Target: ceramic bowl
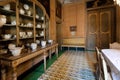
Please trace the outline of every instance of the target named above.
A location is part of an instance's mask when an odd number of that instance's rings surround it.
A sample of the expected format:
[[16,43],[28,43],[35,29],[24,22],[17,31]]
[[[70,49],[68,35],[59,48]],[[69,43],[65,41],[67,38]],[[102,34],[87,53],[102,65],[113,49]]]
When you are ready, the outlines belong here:
[[39,15],[37,14],[36,13],[36,18],[39,19]]
[[38,23],[36,27],[38,28],[41,28],[41,25],[39,24]]
[[14,44],[9,44],[8,47],[9,51],[11,49],[15,49],[16,45]]
[[18,11],[20,11],[20,14],[25,14],[25,12],[22,8]]
[[41,41],[41,46],[44,47],[46,46],[46,41]]
[[14,49],[10,49],[11,52],[13,56],[17,56],[20,55],[22,48],[23,47],[15,47]]
[[26,38],[27,36],[26,32],[19,32],[20,37],[22,38]]
[[45,24],[42,24],[42,28],[45,28]]
[[53,40],[48,40],[49,45],[50,44],[53,44]]
[[6,34],[2,36],[4,37],[3,38],[5,39],[9,39],[13,36],[10,34]]
[[44,20],[44,17],[42,15],[41,20]]
[[29,37],[32,37],[32,32],[27,32],[27,36]]
[[39,44],[40,44],[40,40],[36,40],[36,43]]
[[30,22],[28,22],[27,25],[27,27],[32,27],[34,25]]
[[5,24],[7,20],[5,15],[0,15],[0,27],[1,27]]
[[16,20],[14,20],[10,23],[13,25],[16,25]]
[[44,32],[43,30],[40,34],[40,36],[44,36]]
[[25,10],[29,10],[29,5],[25,4],[23,6]]
[[4,5],[3,8],[6,10],[10,10],[10,4],[6,4],[8,5]]
[[28,12],[27,10],[27,15],[30,16],[32,15],[30,14],[32,14],[30,10]]

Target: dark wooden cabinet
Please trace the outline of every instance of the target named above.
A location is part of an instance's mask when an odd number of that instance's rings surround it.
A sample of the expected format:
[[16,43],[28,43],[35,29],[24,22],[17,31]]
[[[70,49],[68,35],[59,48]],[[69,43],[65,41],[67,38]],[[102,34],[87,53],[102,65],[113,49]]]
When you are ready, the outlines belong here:
[[87,25],[88,23],[87,28],[87,49],[90,50],[94,50],[96,46],[97,46],[102,49],[105,48],[109,48],[109,43],[114,42],[115,40],[115,23],[114,25],[115,21],[115,14],[114,16],[115,12],[115,7],[113,6],[111,7],[95,9],[89,9],[87,13]]

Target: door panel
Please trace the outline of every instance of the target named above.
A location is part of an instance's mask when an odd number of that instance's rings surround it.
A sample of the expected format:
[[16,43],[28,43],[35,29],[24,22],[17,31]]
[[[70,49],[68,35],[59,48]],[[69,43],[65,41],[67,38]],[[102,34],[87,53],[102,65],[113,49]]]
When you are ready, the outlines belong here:
[[100,15],[100,31],[103,32],[109,32],[110,30],[110,14],[107,10],[107,12],[101,12]]
[[97,20],[96,16],[97,18],[96,14],[93,14],[89,16],[89,32],[92,33],[96,33],[97,29],[97,26],[96,28],[97,24]]
[[107,11],[102,11],[100,14],[100,33],[99,31],[100,37],[100,47],[101,49],[105,48],[109,48],[110,39],[112,38],[110,36],[111,32],[110,34],[111,28],[111,12],[106,10]]
[[109,48],[110,38],[109,37],[110,35],[106,33],[104,33],[100,35],[100,48],[102,49]]
[[87,48],[89,50],[95,50],[95,49],[97,42],[97,35],[95,34],[89,34],[87,37],[87,43],[88,41],[87,45],[88,43]]
[[98,44],[97,40],[98,42],[97,38],[98,34],[98,23],[99,25],[98,21],[99,23],[98,18],[98,13],[96,12],[92,13],[94,12],[90,13],[92,12],[88,13],[88,23],[87,36],[87,49],[90,50],[94,50],[96,45],[98,45],[97,42]]

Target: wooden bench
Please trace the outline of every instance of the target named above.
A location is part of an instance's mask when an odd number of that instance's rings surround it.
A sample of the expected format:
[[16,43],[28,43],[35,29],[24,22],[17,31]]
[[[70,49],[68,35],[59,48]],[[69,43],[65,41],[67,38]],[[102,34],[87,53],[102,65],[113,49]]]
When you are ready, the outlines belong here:
[[75,47],[77,52],[77,48],[84,48],[85,50],[85,38],[83,37],[78,37],[76,38],[68,38],[62,39],[61,49],[61,51],[63,47],[68,47],[68,51],[70,47]]

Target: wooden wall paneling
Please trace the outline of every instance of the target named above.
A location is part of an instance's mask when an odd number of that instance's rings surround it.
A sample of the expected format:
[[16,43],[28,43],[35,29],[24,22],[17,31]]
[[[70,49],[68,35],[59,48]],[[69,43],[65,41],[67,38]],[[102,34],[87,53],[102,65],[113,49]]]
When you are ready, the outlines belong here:
[[[78,3],[66,4],[63,5],[63,19],[62,32],[61,31],[62,35],[62,38],[75,37],[85,37],[85,13],[86,15],[85,10],[85,5],[84,0],[82,3]],[[70,30],[70,26],[77,26],[77,30],[75,35],[73,36],[71,35]]]
[[56,9],[55,11],[56,5],[55,7],[56,0],[50,0],[50,21],[49,34],[49,38],[55,40],[56,42]]
[[65,16],[66,22],[65,20],[66,24],[66,27],[68,32],[67,33],[67,37],[72,37],[71,34],[70,30],[70,26],[77,26],[76,21],[77,21],[77,17],[76,13],[77,15],[76,11],[77,13],[77,8],[76,4],[69,4],[67,8],[66,13],[68,15]]
[[61,28],[62,24],[57,23],[56,26],[56,35],[57,43],[60,44],[61,44]]
[[86,20],[85,16],[86,14],[85,3],[79,3],[77,6],[77,31],[76,36],[80,37],[78,36],[83,37],[85,37],[86,36],[85,31],[86,33],[85,28],[85,18]]
[[67,18],[68,14],[67,9],[70,7],[66,5],[63,5],[63,23],[61,31],[62,35],[62,38],[64,38],[69,35],[69,29],[68,31],[67,26],[70,26],[68,25],[69,19]]
[[76,6],[72,5],[70,5],[67,10],[67,11],[66,15],[67,13],[66,19],[67,19],[66,23],[67,27],[66,26],[68,33],[68,35],[66,36],[71,37],[70,28],[70,26],[76,26]]
[[52,39],[56,41],[56,26],[55,15],[54,17],[55,13],[54,11],[50,11],[50,14],[52,14],[50,17],[50,25],[49,30],[50,34],[49,35],[50,39]]

